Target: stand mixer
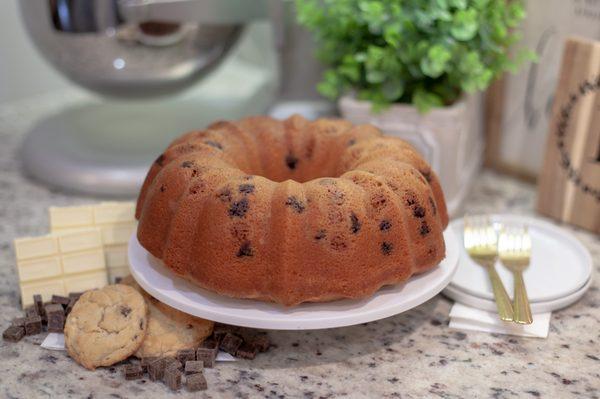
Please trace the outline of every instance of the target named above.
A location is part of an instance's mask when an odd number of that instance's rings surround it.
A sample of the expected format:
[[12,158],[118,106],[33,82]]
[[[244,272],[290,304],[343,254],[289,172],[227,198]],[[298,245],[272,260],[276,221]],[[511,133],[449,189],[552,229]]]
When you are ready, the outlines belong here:
[[[332,105],[319,100],[313,89],[320,74],[320,67],[314,60],[309,35],[294,24],[293,2],[278,0],[20,0],[19,4],[25,26],[36,47],[51,64],[73,82],[103,96],[100,101],[91,101],[42,119],[25,138],[22,149],[22,159],[26,171],[36,179],[65,190],[105,196],[135,196],[151,162],[171,140],[187,130],[200,129],[216,119],[234,119],[250,114],[269,113],[281,117],[297,111],[311,117],[332,112]],[[270,22],[270,34],[262,35],[260,46],[234,70],[220,71],[228,67],[222,62],[244,42],[244,28],[256,21]],[[193,96],[188,89],[209,75],[219,76],[220,90],[199,88]]]

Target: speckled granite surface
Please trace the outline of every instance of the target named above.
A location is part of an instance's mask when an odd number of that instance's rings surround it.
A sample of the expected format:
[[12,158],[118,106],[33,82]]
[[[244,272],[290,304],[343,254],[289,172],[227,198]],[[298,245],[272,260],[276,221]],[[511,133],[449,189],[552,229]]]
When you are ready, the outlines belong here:
[[[596,282],[584,298],[572,307],[553,314],[549,339],[543,340],[449,330],[447,326],[451,302],[440,295],[413,310],[381,321],[345,328],[307,332],[271,332],[270,337],[277,347],[249,362],[223,363],[205,373],[210,386],[209,391],[194,395],[181,391],[179,397],[233,397],[302,398],[369,397],[412,398],[431,397],[454,398],[533,398],[600,397],[600,294],[598,276],[600,269],[600,243],[599,238],[574,229],[575,234],[592,252],[595,264]],[[43,233],[47,230],[46,209],[48,205],[89,202],[93,199],[64,195],[27,180],[21,175],[17,151],[22,134],[40,114],[56,107],[53,98],[41,98],[36,103],[25,102],[12,106],[0,107],[0,327],[3,331],[19,312],[12,244],[13,237]],[[173,396],[164,385],[144,380],[124,381],[117,368],[88,372],[70,360],[65,353],[47,351],[38,347],[41,336],[15,344],[0,342],[0,397],[13,398],[60,397],[86,398],[154,397]],[[534,188],[486,171],[477,181],[467,207],[473,212],[510,212],[528,214],[533,212]]]

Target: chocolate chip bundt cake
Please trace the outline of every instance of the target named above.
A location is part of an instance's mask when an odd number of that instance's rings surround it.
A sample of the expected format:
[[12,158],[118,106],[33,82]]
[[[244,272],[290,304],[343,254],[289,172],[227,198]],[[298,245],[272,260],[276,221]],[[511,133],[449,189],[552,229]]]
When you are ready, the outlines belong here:
[[142,246],[174,272],[201,287],[232,297],[259,299],[289,305],[310,301],[328,301],[340,298],[358,298],[370,295],[384,285],[399,283],[438,264],[446,256],[442,232],[449,221],[444,199],[437,176],[411,146],[397,138],[385,136],[372,125],[353,126],[345,120],[321,119],[311,122],[297,115],[283,121],[260,116],[246,118],[236,122],[218,122],[201,131],[191,132],[174,141],[152,166],[143,185],[138,201],[136,215],[139,220],[138,238]]

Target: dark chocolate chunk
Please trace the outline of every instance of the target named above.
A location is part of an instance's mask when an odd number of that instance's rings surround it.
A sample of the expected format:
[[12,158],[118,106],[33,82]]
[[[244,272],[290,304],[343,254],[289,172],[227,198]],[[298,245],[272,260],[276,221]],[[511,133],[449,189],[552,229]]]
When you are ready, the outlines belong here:
[[38,334],[42,332],[42,321],[40,316],[36,315],[34,316],[30,316],[26,318],[25,323],[25,334],[28,335],[34,335]]
[[83,292],[72,292],[74,293],[69,293],[69,298],[78,300],[83,294]]
[[238,188],[240,193],[247,194],[253,193],[255,189],[255,186],[252,184],[241,184]]
[[247,212],[249,208],[249,204],[248,199],[244,198],[239,201],[233,203],[229,209],[228,214],[229,212],[229,216],[234,217],[244,217]]
[[148,372],[148,365],[158,359],[157,357],[145,357],[140,360],[140,365],[142,368],[143,372]]
[[186,377],[186,387],[188,391],[193,392],[199,391],[207,389],[207,382],[204,375],[201,373],[195,373],[197,374],[192,374]]
[[155,381],[162,380],[164,375],[165,367],[165,359],[159,358],[147,364],[148,373],[150,380]]
[[115,277],[114,283],[116,284],[120,284],[122,281],[122,277],[117,277],[119,276]]
[[165,370],[168,368],[176,368],[180,370],[183,368],[183,364],[178,360],[174,357],[165,357],[164,359],[163,357],[165,364]]
[[47,319],[48,327],[48,332],[63,332],[64,328],[65,316],[64,311],[62,305],[58,304],[49,304],[45,306],[45,311]]
[[202,348],[211,349],[217,351],[218,351],[218,346],[219,342],[216,339],[212,338],[206,338],[208,339],[204,340],[200,346]]
[[214,364],[216,357],[218,351],[214,349],[204,348],[203,349],[202,347],[197,349],[196,354],[196,359],[203,362],[204,367],[209,368],[215,367],[214,366]]
[[25,334],[25,330],[24,327],[10,326],[3,333],[3,340],[10,342],[17,342],[21,340]]
[[28,319],[25,317],[18,317],[20,318],[16,318],[11,321],[11,326],[24,328],[25,326],[25,321]]
[[382,220],[379,226],[379,229],[382,231],[386,231],[390,229],[391,227],[391,222],[387,220]]
[[72,310],[76,303],[78,299],[76,298],[71,298],[70,301],[65,310],[65,316],[67,316]]
[[[216,340],[218,344],[227,333],[235,333],[238,331],[238,327],[226,324],[221,323],[217,323],[214,325],[213,332],[213,336]],[[205,342],[204,340],[203,347],[208,341],[210,340],[206,340]]]
[[185,362],[184,370],[184,374],[187,375],[199,373],[201,373],[204,368],[204,366],[203,361],[199,360],[190,360]]
[[249,241],[244,241],[246,242],[243,242],[238,251],[236,255],[238,257],[249,257],[253,256],[253,251],[252,249]]
[[163,381],[171,390],[176,391],[181,388],[182,380],[182,372],[178,368],[172,367],[167,367],[164,371]]
[[302,213],[305,209],[305,207],[304,203],[294,196],[289,196],[285,203],[285,204],[290,207],[295,211],[298,213]]
[[223,150],[223,148],[221,144],[217,142],[210,140],[205,140],[204,143],[215,148],[220,149],[218,150]]
[[126,306],[120,306],[120,314],[124,317],[126,317],[131,313],[132,309],[130,307]]
[[142,366],[138,363],[134,363],[136,364],[126,364],[123,368],[123,374],[125,379],[128,380],[132,380],[141,379],[143,376],[143,371]]
[[45,314],[44,311],[44,306],[42,298],[43,297],[39,294],[35,294],[37,295],[33,295],[34,306],[36,310],[38,315],[42,316]]
[[351,232],[354,234],[358,233],[360,231],[361,227],[361,223],[358,218],[356,214],[353,211],[350,216],[351,226]]
[[413,209],[413,216],[417,217],[418,218],[423,218],[425,215],[425,210],[422,206],[416,205]]
[[258,335],[254,337],[250,341],[249,343],[256,348],[261,352],[265,352],[269,349],[270,345],[270,342],[267,335]]
[[382,242],[381,247],[381,252],[385,255],[390,255],[393,249],[393,244],[388,242]]
[[319,230],[315,236],[316,241],[317,240],[321,240],[326,237],[326,231],[324,230]]
[[59,304],[65,307],[69,304],[70,300],[70,298],[62,296],[56,295],[52,295],[51,302],[51,303],[55,304]]
[[176,357],[178,361],[182,363],[182,364],[186,364],[187,361],[194,361],[196,358],[196,350],[194,349],[184,349],[177,351]]
[[241,338],[231,333],[227,333],[223,338],[219,346],[221,350],[222,350],[230,354],[235,356],[238,348],[239,348],[243,341]]
[[422,221],[419,231],[422,236],[424,236],[430,233],[430,229],[426,222],[424,221]]
[[437,208],[435,202],[431,196],[429,196],[428,199],[433,211],[433,214],[436,215],[437,213]]
[[299,159],[292,154],[291,153],[287,155],[285,159],[285,162],[287,166],[290,170],[294,170],[296,167],[299,160]]
[[253,345],[246,343],[242,343],[237,350],[235,356],[239,358],[248,359],[254,359],[258,351],[258,348],[257,348]]
[[35,306],[30,306],[25,309],[25,317],[39,316],[39,315]]

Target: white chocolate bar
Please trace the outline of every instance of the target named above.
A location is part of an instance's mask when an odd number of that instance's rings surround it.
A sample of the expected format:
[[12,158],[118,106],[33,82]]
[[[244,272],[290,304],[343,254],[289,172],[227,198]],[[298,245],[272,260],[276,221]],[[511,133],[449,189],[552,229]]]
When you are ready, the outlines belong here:
[[125,223],[113,224],[99,226],[102,232],[102,240],[104,245],[128,244],[129,240],[133,234],[136,230],[137,224],[133,222],[129,222]]
[[41,280],[24,283],[21,283],[20,288],[23,308],[33,304],[33,295],[38,294],[42,296],[43,301],[49,301],[53,295],[62,295],[64,296],[68,294],[65,289],[64,283],[62,278],[53,278],[55,279]]
[[76,231],[67,231],[58,233],[59,248],[62,253],[69,252],[82,251],[97,248],[102,248],[102,238],[100,230],[92,228],[90,229],[79,229]]
[[127,245],[115,245],[113,246],[105,246],[104,249],[105,256],[106,266],[109,270],[110,275],[110,269],[124,267],[129,267],[127,251]]
[[135,203],[131,202],[105,202],[93,207],[94,213],[94,224],[98,225],[102,224],[127,223],[135,220]]
[[57,229],[64,229],[89,226],[94,224],[94,217],[93,208],[90,206],[72,206],[68,207],[49,207],[50,224],[53,231]]
[[87,271],[104,270],[105,268],[105,261],[103,249],[101,248],[95,250],[83,252],[79,252],[70,254],[64,254],[62,258],[63,274],[70,274],[79,273]]
[[20,260],[36,258],[46,256],[51,256],[58,253],[58,240],[56,236],[45,236],[41,237],[30,237],[15,239],[14,243],[16,256]]
[[81,292],[89,290],[104,287],[107,283],[107,274],[106,270],[103,270],[90,273],[86,273],[69,276],[64,279],[65,292],[68,293],[77,292]]

